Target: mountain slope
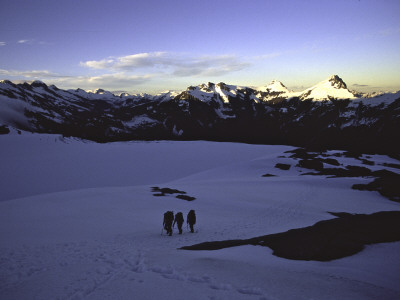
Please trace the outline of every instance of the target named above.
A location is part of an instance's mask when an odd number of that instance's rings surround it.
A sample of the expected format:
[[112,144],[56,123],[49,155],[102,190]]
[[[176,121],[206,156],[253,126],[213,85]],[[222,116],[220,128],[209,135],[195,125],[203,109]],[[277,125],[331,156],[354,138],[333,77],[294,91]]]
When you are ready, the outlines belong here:
[[118,96],[103,90],[88,92],[81,90],[64,90],[36,81],[32,83],[17,84],[7,81],[0,81],[0,126],[6,131],[7,126],[34,132],[57,133],[103,142],[122,140],[153,139],[168,139],[233,141],[270,144],[287,144],[310,147],[335,148],[391,153],[400,152],[400,109],[400,93],[381,94],[370,98],[356,98],[357,94],[348,90],[346,84],[336,75],[301,93],[290,92],[281,82],[274,81],[260,90],[221,83],[209,83],[190,87],[181,93],[168,92],[153,96],[145,94],[141,95],[131,95],[123,94]]

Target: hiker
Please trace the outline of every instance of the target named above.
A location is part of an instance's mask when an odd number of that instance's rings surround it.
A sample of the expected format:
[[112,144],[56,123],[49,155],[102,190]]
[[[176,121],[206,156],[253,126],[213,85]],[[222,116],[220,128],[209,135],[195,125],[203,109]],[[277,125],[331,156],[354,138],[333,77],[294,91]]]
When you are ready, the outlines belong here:
[[182,212],[178,212],[175,216],[175,218],[173,223],[173,227],[174,227],[176,222],[177,223],[178,231],[179,229],[179,234],[182,234],[182,225],[184,222],[184,220]]
[[174,219],[174,215],[172,211],[166,211],[168,212],[164,213],[164,217],[163,226],[169,236],[173,235],[172,234],[172,224]]
[[195,223],[196,225],[196,217],[195,212],[194,210],[190,210],[187,216],[187,224],[189,224],[191,232],[193,233],[194,232],[194,228],[193,227]]

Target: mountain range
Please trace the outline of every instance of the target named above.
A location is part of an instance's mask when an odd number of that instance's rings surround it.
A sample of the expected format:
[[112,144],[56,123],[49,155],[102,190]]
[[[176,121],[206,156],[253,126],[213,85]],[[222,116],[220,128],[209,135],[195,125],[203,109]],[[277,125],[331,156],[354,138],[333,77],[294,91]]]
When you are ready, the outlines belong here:
[[65,90],[37,81],[30,83],[16,84],[7,80],[0,81],[0,133],[8,133],[10,128],[43,133],[54,133],[102,142],[126,140],[157,140],[161,139],[182,140],[205,140],[271,144],[286,144],[318,149],[344,149],[353,151],[381,153],[396,155],[400,152],[400,92],[367,94],[350,91],[344,81],[336,74],[327,79],[301,92],[292,92],[280,82],[275,80],[263,87],[244,87],[222,83],[208,83],[189,87],[183,92],[167,92],[156,95],[143,94],[131,95],[124,93],[119,95],[100,89],[90,93],[81,89]]

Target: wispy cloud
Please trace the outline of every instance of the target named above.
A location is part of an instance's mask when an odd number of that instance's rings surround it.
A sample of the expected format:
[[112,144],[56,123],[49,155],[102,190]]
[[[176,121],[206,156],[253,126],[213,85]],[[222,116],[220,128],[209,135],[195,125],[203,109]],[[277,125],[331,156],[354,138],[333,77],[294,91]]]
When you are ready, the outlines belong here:
[[6,42],[0,42],[0,47],[3,46],[7,45],[6,44]]
[[8,70],[0,69],[0,76],[6,79],[11,79],[21,81],[27,81],[39,79],[44,81],[49,84],[54,84],[63,87],[70,88],[97,89],[95,88],[116,89],[124,89],[127,87],[133,87],[151,80],[156,75],[152,74],[136,75],[131,75],[121,72],[122,73],[105,74],[97,76],[74,76],[64,75],[45,70],[27,70],[23,71],[15,70]]
[[22,40],[18,40],[17,43],[20,44],[31,44],[35,41],[34,40],[28,39],[20,39]]
[[73,88],[79,87],[85,89],[94,89],[98,88],[111,89],[124,89],[127,87],[132,87],[146,82],[152,79],[153,75],[149,74],[143,75],[128,75],[124,73],[115,73],[113,74],[105,74],[97,76],[78,76],[74,77],[54,78],[51,82],[57,85],[65,86]]
[[134,72],[145,69],[155,69],[162,73],[169,74],[179,77],[186,76],[217,76],[241,70],[249,66],[251,64],[233,55],[220,55],[198,56],[185,54],[162,52],[151,52],[149,53],[142,53],[119,57],[110,57],[102,60],[81,62],[81,66],[88,67],[94,69],[101,69],[111,71]]
[[[51,84],[66,88],[79,88],[89,89],[102,88],[114,90],[131,90],[136,87],[157,79],[163,81],[167,80],[191,77],[203,77],[221,76],[242,70],[248,67],[258,60],[269,59],[282,55],[277,52],[254,57],[239,57],[235,55],[196,55],[185,53],[150,52],[148,53],[141,53],[118,57],[110,57],[99,60],[90,60],[79,63],[82,66],[96,71],[96,75],[85,75],[69,76],[56,73],[46,70],[4,70],[0,69],[0,76],[7,79],[30,80],[39,79]],[[32,40],[21,40],[20,43],[27,43],[32,42]]]
[[71,76],[66,76],[51,72],[47,70],[26,70],[22,71],[16,70],[8,70],[0,69],[0,74],[1,76],[14,77],[22,77],[30,79],[31,78],[35,78],[33,79],[40,78],[56,78],[65,77],[69,77]]
[[358,87],[369,87],[369,85],[363,84],[356,84],[358,83],[354,84],[351,86]]
[[33,39],[21,39],[16,42],[17,44],[34,45],[50,45],[53,44],[45,41],[41,41]]

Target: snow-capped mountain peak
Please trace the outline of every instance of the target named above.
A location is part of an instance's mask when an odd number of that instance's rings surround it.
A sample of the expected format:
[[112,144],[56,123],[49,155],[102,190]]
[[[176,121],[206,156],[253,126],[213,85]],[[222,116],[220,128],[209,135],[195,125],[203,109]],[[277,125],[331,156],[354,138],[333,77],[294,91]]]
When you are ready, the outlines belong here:
[[221,101],[225,103],[229,103],[229,98],[234,97],[238,94],[238,90],[240,87],[233,85],[228,85],[222,82],[216,84],[210,82],[204,83],[198,86],[192,86],[188,87],[186,91],[181,94],[180,99],[184,99],[188,96],[193,97],[203,102],[208,102],[212,100]]
[[288,88],[281,82],[277,80],[272,80],[267,86],[263,86],[257,89],[264,92],[277,92],[288,93],[290,92]]
[[300,98],[303,100],[307,99],[320,100],[327,100],[332,98],[341,99],[352,99],[356,98],[355,94],[349,90],[348,90],[347,86],[343,80],[337,75],[332,75],[327,79],[317,84],[301,93]]

